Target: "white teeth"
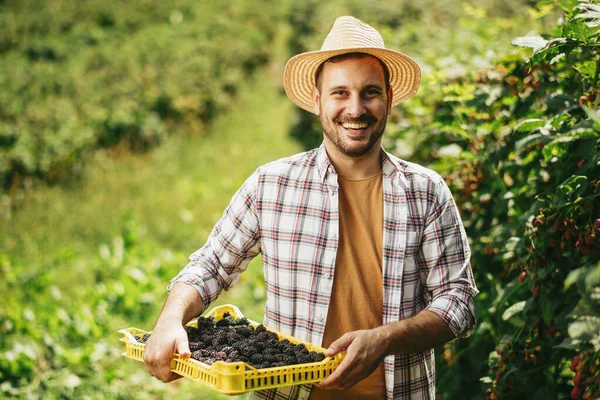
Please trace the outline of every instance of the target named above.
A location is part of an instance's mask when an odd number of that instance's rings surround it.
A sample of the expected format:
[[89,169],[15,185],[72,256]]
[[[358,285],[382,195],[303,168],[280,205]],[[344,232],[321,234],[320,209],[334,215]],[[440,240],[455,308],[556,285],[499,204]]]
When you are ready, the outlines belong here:
[[346,129],[363,129],[367,127],[368,125],[368,123],[342,123],[342,127]]

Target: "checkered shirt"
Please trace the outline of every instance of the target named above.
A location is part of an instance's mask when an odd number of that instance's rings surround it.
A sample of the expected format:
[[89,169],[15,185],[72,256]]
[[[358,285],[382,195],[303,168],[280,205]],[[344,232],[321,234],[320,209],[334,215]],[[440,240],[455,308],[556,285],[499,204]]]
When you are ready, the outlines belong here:
[[[266,164],[250,176],[234,196],[203,247],[190,256],[190,263],[169,283],[169,288],[178,281],[196,287],[206,308],[218,297],[222,290],[228,290],[237,282],[253,257],[262,253],[267,298],[265,308],[264,324],[278,331],[321,346],[330,300],[338,245],[339,213],[337,176],[322,144],[318,149]],[[381,149],[384,213],[383,230],[383,325],[416,316],[422,309],[434,312],[446,322],[457,338],[468,336],[475,325],[473,297],[478,293],[470,266],[470,249],[458,211],[448,187],[438,174],[421,166],[398,159]],[[384,361],[387,399],[435,399],[434,349],[418,353],[387,356]],[[312,385],[299,385],[253,393],[252,399],[307,399]]]

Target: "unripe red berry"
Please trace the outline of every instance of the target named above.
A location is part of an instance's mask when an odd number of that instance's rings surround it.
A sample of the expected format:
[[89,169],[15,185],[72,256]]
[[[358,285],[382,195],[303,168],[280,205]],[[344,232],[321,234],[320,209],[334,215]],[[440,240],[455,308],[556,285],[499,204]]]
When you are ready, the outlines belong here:
[[519,276],[519,282],[522,283],[524,282],[527,277],[527,274],[524,270]]
[[575,399],[580,399],[583,393],[583,391],[580,386],[575,386],[571,392],[571,399],[577,400]]
[[578,366],[581,361],[581,359],[580,355],[576,355],[572,360],[570,367],[571,371],[575,372],[576,371]]
[[498,371],[495,376],[495,380],[498,382],[499,382],[503,375],[503,372],[499,371]]

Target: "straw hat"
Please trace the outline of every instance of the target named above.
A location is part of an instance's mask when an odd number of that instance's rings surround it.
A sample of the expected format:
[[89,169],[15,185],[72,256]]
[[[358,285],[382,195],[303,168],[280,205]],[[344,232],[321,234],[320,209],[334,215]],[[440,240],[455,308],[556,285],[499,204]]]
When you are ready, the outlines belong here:
[[319,66],[328,59],[338,55],[357,52],[369,54],[378,58],[387,66],[390,76],[390,85],[393,90],[393,96],[392,107],[406,100],[414,95],[419,87],[420,79],[420,69],[414,60],[399,52],[385,48],[382,36],[373,28],[367,24],[353,17],[345,16],[337,18],[320,51],[302,53],[291,58],[286,64],[284,74],[284,85],[287,95],[295,104],[310,112],[314,112],[310,93],[315,85],[315,74]]

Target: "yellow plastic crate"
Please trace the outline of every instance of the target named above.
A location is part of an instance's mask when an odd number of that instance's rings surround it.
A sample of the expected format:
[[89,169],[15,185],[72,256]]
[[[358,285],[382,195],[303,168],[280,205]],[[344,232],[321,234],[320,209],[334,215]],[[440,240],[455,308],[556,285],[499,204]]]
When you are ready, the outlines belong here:
[[[243,362],[228,363],[221,361],[217,361],[211,365],[206,364],[191,358],[187,359],[181,358],[178,354],[174,354],[170,366],[173,372],[198,382],[208,387],[227,395],[236,395],[248,392],[295,385],[320,382],[329,376],[336,369],[346,353],[341,353],[333,357],[327,357],[323,360],[318,362],[269,368],[257,369]],[[137,342],[133,336],[146,334],[146,331],[134,327],[118,331],[124,335],[120,340],[125,343],[126,350],[122,355],[129,358],[143,362],[145,344]],[[223,305],[212,309],[205,317],[214,317],[218,322],[227,311],[235,320],[244,316],[237,307],[232,305]],[[271,329],[267,328],[278,335],[280,340],[286,339],[295,344],[303,343],[309,351],[325,352],[324,348],[300,340]],[[195,319],[186,324],[197,327],[197,320]],[[256,321],[248,320],[255,327],[259,325]]]

